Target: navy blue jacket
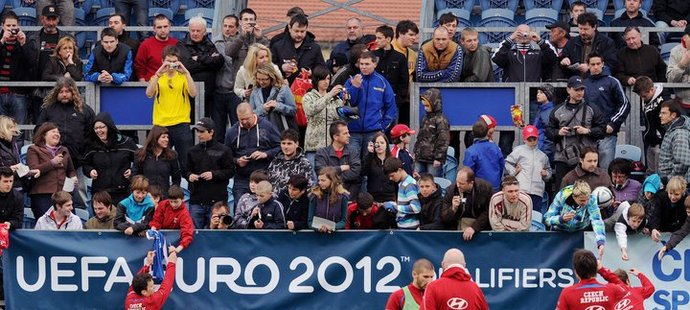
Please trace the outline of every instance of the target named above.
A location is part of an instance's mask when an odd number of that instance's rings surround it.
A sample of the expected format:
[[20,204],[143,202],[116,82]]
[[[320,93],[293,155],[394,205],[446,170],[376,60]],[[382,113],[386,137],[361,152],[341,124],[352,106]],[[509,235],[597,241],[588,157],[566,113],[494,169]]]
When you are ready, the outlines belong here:
[[586,87],[585,94],[587,98],[586,102],[591,105],[599,109],[602,113],[605,120],[614,130],[611,136],[617,133],[621,125],[626,119],[630,111],[630,105],[623,88],[618,80],[604,73],[596,75],[592,75],[583,80]]
[[278,200],[283,206],[284,211],[285,215],[285,221],[293,221],[294,225],[294,230],[299,230],[308,228],[307,225],[309,206],[310,201],[307,193],[305,193],[297,199],[292,199],[290,198],[287,190],[282,190],[278,195]]
[[359,88],[353,86],[350,79],[346,82],[345,86],[351,97],[351,105],[359,108],[359,119],[351,122],[347,125],[351,133],[365,133],[385,130],[394,122],[397,117],[397,109],[395,101],[395,93],[388,81],[380,73],[374,72],[370,75],[362,75],[363,78],[361,87]]
[[280,134],[274,125],[265,119],[257,116],[257,120],[256,125],[250,128],[245,128],[241,127],[239,122],[236,123],[227,131],[224,144],[232,149],[233,161],[236,165],[239,158],[243,156],[249,156],[255,151],[261,151],[267,153],[268,157],[260,160],[252,160],[244,167],[237,166],[236,177],[235,182],[244,180],[248,182],[249,176],[253,171],[261,169],[267,169],[271,161],[280,150]]

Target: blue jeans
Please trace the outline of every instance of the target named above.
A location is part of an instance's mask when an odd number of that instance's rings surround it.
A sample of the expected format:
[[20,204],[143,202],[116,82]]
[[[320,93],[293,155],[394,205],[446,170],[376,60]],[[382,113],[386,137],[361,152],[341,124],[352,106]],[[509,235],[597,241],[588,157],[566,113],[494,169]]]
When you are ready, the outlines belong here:
[[236,175],[234,179],[233,184],[232,192],[234,200],[234,204],[237,205],[242,195],[243,195],[250,192],[249,187],[249,178],[244,179],[246,178],[239,177]]
[[608,173],[608,167],[611,162],[615,156],[615,148],[617,141],[617,135],[610,135],[612,136],[607,136],[603,139],[599,140],[597,145],[599,154],[599,159],[598,163],[599,167]]
[[190,214],[194,223],[195,229],[203,229],[208,228],[210,222],[211,210],[212,205],[194,204],[190,204],[189,208]]
[[12,118],[19,124],[26,124],[26,120],[28,111],[28,101],[26,96],[22,94],[10,93],[6,93],[4,94],[0,94],[0,115],[4,115]]
[[146,26],[148,23],[148,0],[115,0],[114,3],[116,13],[123,14],[128,20],[127,25],[135,25],[130,19],[132,10],[134,11],[136,24],[138,26]]
[[211,116],[216,125],[214,137],[218,142],[223,143],[225,138],[225,134],[228,126],[228,117],[230,120],[230,126],[238,122],[236,110],[241,100],[238,96],[233,93],[222,93],[216,92],[215,95],[213,110]]
[[[428,163],[416,162],[415,165],[415,171],[420,174],[424,173],[428,173],[435,177],[443,177],[442,172],[443,165],[436,167],[433,166],[433,163]],[[453,181],[455,180],[450,180]]]
[[176,151],[178,155],[178,158],[182,171],[186,171],[187,158],[187,154],[189,150],[193,145],[193,135],[188,123],[183,123],[175,125],[165,127],[168,129],[170,144]]
[[361,133],[356,133],[350,132],[350,140],[349,146],[351,150],[355,150],[359,153],[360,159],[363,158],[363,154],[365,154],[368,152],[367,148],[368,142],[372,141],[374,135],[378,133],[378,130],[373,132]]

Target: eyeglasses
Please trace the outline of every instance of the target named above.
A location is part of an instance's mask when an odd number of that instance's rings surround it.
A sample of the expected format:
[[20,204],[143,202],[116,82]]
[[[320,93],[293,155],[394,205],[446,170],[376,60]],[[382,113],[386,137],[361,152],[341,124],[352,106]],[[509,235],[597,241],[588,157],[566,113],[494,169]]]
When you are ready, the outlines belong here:
[[100,130],[105,129],[108,127],[104,125],[100,126],[94,126],[94,130]]

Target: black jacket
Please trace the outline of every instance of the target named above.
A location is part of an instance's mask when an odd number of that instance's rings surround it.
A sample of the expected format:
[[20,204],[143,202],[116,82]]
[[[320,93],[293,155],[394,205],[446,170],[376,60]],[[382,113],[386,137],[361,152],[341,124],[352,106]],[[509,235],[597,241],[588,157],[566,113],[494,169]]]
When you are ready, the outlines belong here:
[[388,175],[383,172],[383,161],[379,159],[375,153],[367,153],[365,156],[362,164],[361,175],[367,177],[367,190],[373,197],[375,202],[397,201],[397,184],[389,179]]
[[[30,52],[27,44],[21,45],[16,41],[12,43],[7,42],[4,44],[0,44],[0,55],[4,55],[0,59],[0,65],[4,70],[6,66],[9,66],[10,74],[10,81],[25,81],[33,79],[32,70],[35,63],[32,61]],[[13,45],[12,56],[9,62],[6,62],[7,46]],[[25,94],[29,88],[17,88],[12,90],[13,92]],[[3,31],[0,31],[0,38],[3,34]]]
[[10,230],[14,230],[23,227],[24,209],[24,198],[22,194],[14,188],[9,192],[5,193],[0,192],[0,223],[7,222],[11,223]]
[[407,59],[402,53],[398,52],[391,48],[390,50],[386,51],[382,49],[378,49],[373,53],[379,58],[376,70],[378,72],[384,76],[394,90],[396,102],[400,110],[400,105],[403,103],[409,88],[409,75],[407,65]]
[[683,20],[690,21],[690,2],[686,0],[654,0],[652,10],[656,19],[664,22],[671,26],[671,20]]
[[629,86],[627,82],[630,77],[648,76],[655,82],[666,82],[666,75],[667,65],[661,56],[658,49],[652,45],[643,44],[639,49],[633,50],[626,47],[621,48],[617,54],[619,66],[615,76],[623,85]]
[[133,61],[135,56],[132,52],[130,47],[123,43],[118,43],[116,49],[111,53],[106,52],[102,45],[97,45],[89,58],[89,62],[84,66],[84,72],[85,80],[93,82],[97,82],[98,76],[104,70],[113,75],[113,84],[120,84],[129,80],[132,75]]
[[45,122],[51,122],[56,123],[61,134],[61,144],[68,148],[70,154],[75,168],[81,166],[81,162],[84,152],[84,142],[88,131],[93,129],[92,125],[94,120],[95,112],[87,105],[84,106],[82,112],[78,112],[72,103],[66,104],[56,102],[47,107],[42,109],[37,121],[35,129]]
[[[180,185],[181,179],[181,169],[177,153],[173,150],[170,150],[174,155],[173,159],[169,160],[163,155],[157,157],[150,149],[147,153],[143,162],[138,160],[139,153],[135,154],[135,158],[132,168],[132,175],[136,175],[141,174],[148,178],[150,184],[160,186],[163,197],[167,197],[167,193],[172,181],[172,185]],[[142,148],[139,152],[143,151]]]
[[307,193],[303,194],[302,196],[297,199],[292,200],[289,196],[287,189],[280,192],[277,199],[283,206],[284,211],[285,215],[285,221],[294,221],[294,230],[299,230],[308,228],[307,225],[309,206],[310,201]]
[[[637,17],[631,18],[624,12],[620,17],[613,19],[610,23],[609,27],[627,27],[631,26],[640,27],[655,27],[655,23],[644,15],[642,12],[638,12]],[[617,49],[627,46],[623,37],[623,32],[611,32],[608,34],[614,42]],[[660,42],[659,38],[658,33],[650,32],[649,44],[656,47],[660,46]]]
[[235,167],[231,149],[223,144],[212,140],[200,143],[194,146],[189,150],[187,158],[186,173],[186,179],[189,180],[189,175],[193,173],[198,175],[204,172],[212,171],[212,179],[209,181],[201,179],[194,182],[189,182],[190,200],[189,204],[196,204],[211,205],[216,202],[221,201],[227,201],[228,197],[227,187],[230,179],[235,175]]
[[453,184],[449,186],[443,199],[443,206],[441,212],[441,219],[444,225],[451,227],[459,227],[458,223],[461,218],[472,218],[477,219],[471,227],[477,232],[488,229],[490,229],[490,225],[488,215],[488,207],[490,199],[493,193],[493,188],[491,183],[479,178],[475,178],[474,184],[472,189],[469,193],[465,193],[466,203],[460,205],[454,212],[452,206],[453,197],[457,195],[458,191],[457,184]]
[[518,50],[516,44],[509,38],[502,42],[499,50],[493,55],[492,59],[494,63],[503,69],[503,82],[540,82],[542,79],[542,68],[547,68],[556,64],[558,59],[555,53],[545,41],[541,40],[537,46],[534,42],[530,42],[530,47],[525,55]]
[[[40,31],[36,31],[31,33],[27,37],[25,48],[26,46],[26,51],[30,60],[30,64],[34,67],[31,73],[31,79],[36,80],[43,80],[41,77],[43,72],[45,71],[43,66],[48,64],[40,64],[40,50],[41,48],[40,43],[41,41],[40,36],[44,31],[43,27]],[[67,35],[67,34],[59,29],[57,29],[58,37],[60,39]],[[75,53],[79,53],[76,50]]]
[[[125,30],[123,30],[122,35],[121,33],[118,37],[118,42],[122,43],[130,47],[130,48],[132,52],[132,56],[135,57],[139,47],[140,43],[140,41],[129,36],[129,32]],[[132,74],[133,77],[137,76],[134,74]]]
[[134,155],[138,148],[135,142],[128,137],[121,134],[115,125],[109,113],[105,112],[101,112],[95,118],[90,128],[94,128],[96,122],[103,122],[108,128],[108,140],[107,144],[102,142],[96,135],[93,129],[89,130],[89,135],[87,139],[87,145],[84,157],[83,168],[84,175],[90,178],[91,171],[94,170],[98,173],[98,177],[93,179],[91,189],[92,193],[103,191],[110,193],[126,194],[129,190],[129,180],[124,177],[124,172],[130,168],[134,159]]
[[680,229],[687,219],[687,215],[683,204],[688,194],[684,194],[675,204],[671,203],[666,190],[662,191],[658,191],[653,198],[653,208],[650,215],[649,226],[650,229],[656,229],[662,232],[674,232]]
[[441,212],[443,204],[443,198],[441,195],[441,190],[440,186],[436,183],[437,190],[432,193],[429,197],[423,197],[420,193],[419,198],[421,204],[420,225],[420,230],[442,230],[447,229],[441,220]]
[[[321,51],[321,47],[315,42],[314,38],[307,35],[297,50],[294,45],[294,41],[290,35],[286,35],[276,42],[272,43],[270,49],[272,53],[272,62],[280,67],[285,61],[296,60],[299,69],[303,68],[312,69],[319,65],[326,65]],[[287,79],[291,84],[298,74],[291,74]]]
[[76,81],[82,81],[84,76],[82,66],[83,68],[83,64],[80,58],[76,57],[74,64],[69,65],[65,65],[62,61],[55,57],[51,56],[46,66],[42,71],[40,75],[40,80],[45,81],[56,81],[60,78],[64,76],[66,72],[69,72],[72,79]]
[[[616,54],[617,52],[613,41],[607,36],[597,31],[596,30],[594,39],[593,39],[591,52],[596,52],[603,56],[605,65],[608,66],[612,73],[618,68],[618,62]],[[581,63],[585,63],[585,61],[583,53],[584,45],[580,36],[573,38],[571,38],[563,49],[562,54],[563,58],[569,58],[571,64]],[[580,72],[576,70],[572,70],[566,67],[562,67],[567,77],[578,75],[579,76]]]
[[[193,42],[188,34],[183,40],[178,41],[177,45],[180,52],[180,60],[190,73],[194,81],[200,82],[204,82],[205,92],[211,94],[215,91],[216,79],[216,74],[218,70],[222,69],[225,61],[224,57],[220,54],[211,40],[206,37],[201,42],[197,43]],[[197,56],[196,61],[191,58]]]

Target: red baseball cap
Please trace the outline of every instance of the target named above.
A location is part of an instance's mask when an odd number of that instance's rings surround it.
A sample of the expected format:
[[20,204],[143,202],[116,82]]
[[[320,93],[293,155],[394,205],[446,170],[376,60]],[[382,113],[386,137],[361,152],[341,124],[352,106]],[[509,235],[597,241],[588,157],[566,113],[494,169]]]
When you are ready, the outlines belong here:
[[528,125],[524,127],[523,132],[523,138],[526,139],[530,137],[534,137],[538,138],[539,136],[538,129],[533,125]]
[[487,125],[489,129],[494,128],[497,126],[497,122],[496,119],[489,115],[484,114],[479,117],[487,124]]
[[415,134],[416,132],[408,127],[407,125],[403,124],[396,124],[391,130],[391,136],[394,140],[400,137],[405,134]]

